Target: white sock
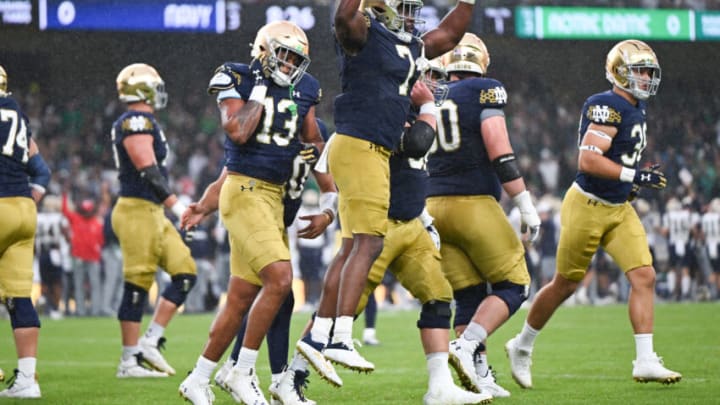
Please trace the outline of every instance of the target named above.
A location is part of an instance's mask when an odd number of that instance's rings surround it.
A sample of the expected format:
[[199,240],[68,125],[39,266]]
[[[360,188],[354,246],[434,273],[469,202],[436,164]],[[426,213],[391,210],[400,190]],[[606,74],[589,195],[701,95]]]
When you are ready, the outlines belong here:
[[258,351],[244,347],[242,347],[239,353],[237,361],[234,367],[241,368],[254,368],[255,366],[258,355]]
[[681,294],[683,298],[688,296],[690,291],[691,285],[691,279],[689,275],[683,275],[681,279]]
[[327,345],[329,341],[330,330],[332,329],[333,323],[333,318],[316,317],[310,332],[312,340],[316,342],[322,343],[323,345]]
[[431,353],[426,355],[427,366],[429,379],[428,385],[431,390],[434,388],[449,384],[453,384],[452,376],[448,367],[448,352],[438,352],[436,353]]
[[297,353],[297,350],[294,354],[289,366],[288,369],[296,371],[307,371],[308,367],[308,363],[306,359],[302,356]]
[[654,352],[653,345],[653,333],[647,333],[645,334],[636,334],[634,335],[636,347],[636,359],[642,359],[649,358],[653,357]]
[[18,370],[24,377],[33,378],[36,370],[37,359],[33,357],[18,358]]
[[164,331],[165,327],[162,326],[153,321],[149,325],[147,330],[145,333],[144,337],[150,340],[154,343],[157,343],[158,339],[163,336]]
[[525,321],[523,328],[521,332],[518,336],[517,342],[518,348],[532,353],[534,342],[537,336],[541,332],[532,327]]
[[212,373],[217,365],[217,362],[208,359],[203,356],[200,356],[197,361],[196,364],[191,373],[196,377],[202,379],[202,381],[207,382],[210,380]]
[[336,318],[335,322],[335,326],[334,333],[332,341],[336,343],[352,341],[352,336],[353,316],[341,316]]
[[131,357],[140,352],[139,346],[135,345],[133,346],[123,346],[122,351],[122,360],[125,361],[129,360]]
[[487,332],[484,327],[477,323],[473,321],[471,321],[466,328],[462,335],[466,340],[475,341],[484,341],[487,337]]

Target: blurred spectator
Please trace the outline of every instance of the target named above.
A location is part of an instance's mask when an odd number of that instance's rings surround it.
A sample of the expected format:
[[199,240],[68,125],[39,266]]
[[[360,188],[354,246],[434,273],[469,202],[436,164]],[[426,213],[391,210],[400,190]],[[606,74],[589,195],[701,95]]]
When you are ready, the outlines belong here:
[[[103,229],[103,223],[96,215],[96,203],[91,199],[82,199],[77,211],[71,210],[69,206],[67,193],[62,194],[62,212],[69,221],[71,232],[71,246],[73,282],[75,291],[74,295],[76,308],[76,315],[82,316],[90,315],[97,316],[101,315],[102,305],[101,296],[102,292],[100,263],[101,257],[101,249],[104,242]],[[89,282],[90,310],[87,309],[85,301],[86,297],[85,280],[86,276]]]

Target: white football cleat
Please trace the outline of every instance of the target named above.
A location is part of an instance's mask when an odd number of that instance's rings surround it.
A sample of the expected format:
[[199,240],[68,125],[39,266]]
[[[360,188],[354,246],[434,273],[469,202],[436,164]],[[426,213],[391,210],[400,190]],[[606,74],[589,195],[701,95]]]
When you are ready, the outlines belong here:
[[449,355],[448,359],[450,364],[455,370],[461,383],[465,389],[475,392],[482,392],[477,382],[477,377],[475,371],[474,358],[474,354],[480,342],[469,341],[463,338],[459,338],[449,342]]
[[175,369],[171,367],[160,352],[163,348],[167,338],[161,337],[158,339],[157,343],[153,342],[149,339],[143,337],[139,339],[138,344],[143,355],[144,360],[153,368],[159,371],[167,373],[169,375],[175,375]]
[[372,328],[366,328],[363,332],[363,344],[369,346],[375,346],[380,345],[380,341],[377,338],[376,333],[376,329]]
[[316,371],[320,377],[328,382],[332,385],[340,388],[343,384],[341,379],[338,375],[333,366],[323,354],[324,346],[323,344],[313,341],[309,334],[304,337],[296,344],[296,348],[299,354],[303,356]]
[[118,366],[116,376],[118,378],[157,378],[168,377],[167,373],[154,370],[145,367],[142,353],[138,353],[127,360],[121,360]]
[[478,393],[467,391],[453,384],[439,385],[431,389],[423,396],[423,405],[454,405],[477,404],[487,404],[492,402],[493,398],[491,394],[485,391],[480,393]]
[[493,397],[500,398],[510,397],[511,396],[510,392],[505,389],[497,384],[494,371],[490,368],[487,372],[485,376],[481,376],[477,375],[477,380],[478,385],[482,392],[486,392],[490,393]]
[[528,351],[517,348],[517,336],[509,340],[505,345],[505,349],[509,360],[513,379],[523,388],[532,388],[532,378],[530,369],[532,362],[531,355],[532,353]]
[[659,382],[663,384],[671,384],[679,382],[683,376],[679,373],[665,368],[661,357],[658,357],[656,353],[653,353],[651,357],[646,358],[633,361],[633,370],[632,374],[635,381],[644,383],[651,382]]
[[0,391],[0,398],[41,398],[41,393],[39,385],[34,376],[26,376],[17,369],[15,369],[13,376],[9,378],[9,386],[4,390]]
[[271,405],[316,405],[316,402],[305,397],[304,391],[307,387],[309,372],[305,370],[292,370],[286,369],[279,380],[271,385],[269,390],[271,395]]
[[374,371],[375,365],[364,358],[355,350],[353,341],[349,341],[345,342],[330,343],[325,349],[323,353],[326,358],[331,361],[342,366],[355,371],[366,372],[368,373]]
[[210,386],[209,381],[202,381],[191,374],[190,373],[179,386],[179,395],[194,405],[212,405],[215,398]]
[[269,405],[261,390],[258,378],[253,368],[243,368],[234,366],[230,371],[224,383],[228,391],[236,402],[248,405]]
[[230,371],[234,365],[232,359],[227,359],[225,363],[218,370],[215,374],[213,380],[216,386],[227,392],[229,392],[225,384],[225,381]]

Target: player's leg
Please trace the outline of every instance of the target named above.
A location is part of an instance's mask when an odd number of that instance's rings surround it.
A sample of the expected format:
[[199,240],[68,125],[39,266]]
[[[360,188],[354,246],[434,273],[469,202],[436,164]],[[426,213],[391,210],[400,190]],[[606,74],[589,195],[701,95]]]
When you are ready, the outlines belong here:
[[144,357],[155,369],[174,375],[175,371],[165,359],[161,353],[167,340],[164,336],[165,330],[179,308],[187,298],[188,294],[195,285],[197,272],[196,265],[190,254],[190,250],[182,240],[181,236],[167,218],[163,218],[163,235],[161,241],[162,252],[160,258],[160,266],[165,269],[171,278],[158,300],[153,317],[139,343]]
[[0,398],[41,398],[40,388],[36,380],[37,353],[40,322],[30,297],[33,276],[32,263],[37,214],[34,203],[30,198],[0,198],[0,212],[13,214],[0,217],[0,250],[4,251],[0,258],[0,305],[4,304],[10,316],[18,359],[18,364],[12,384],[0,392]]
[[566,193],[561,210],[561,227],[557,258],[558,269],[550,283],[543,287],[536,295],[521,332],[506,343],[505,348],[510,361],[513,378],[523,388],[532,388],[532,379],[530,371],[531,357],[536,337],[560,305],[573,294],[578,285],[583,278],[607,226],[608,218],[606,210],[611,210],[611,208],[594,204],[588,204],[588,198],[572,187]]
[[645,232],[635,211],[628,203],[622,209],[623,221],[603,238],[605,249],[625,273],[630,283],[630,294],[628,302],[628,310],[636,344],[636,357],[633,363],[633,377],[636,381],[643,382],[653,381],[669,384],[680,381],[682,376],[678,373],[664,367],[661,360],[654,351],[653,341],[655,274]]
[[162,235],[162,223],[164,216],[162,208],[149,202],[137,199],[120,198],[112,211],[112,225],[120,243],[123,260],[123,277],[124,281],[121,301],[117,316],[120,323],[122,346],[121,360],[116,373],[117,378],[145,378],[168,377],[167,373],[150,369],[144,359],[138,343],[144,306],[147,300],[147,292],[152,284],[157,265],[159,259],[156,250]]
[[340,219],[342,226],[343,237],[352,237],[353,246],[343,267],[338,294],[338,302],[332,342],[325,351],[325,356],[355,369],[352,359],[362,358],[357,354],[343,352],[355,352],[352,337],[353,316],[355,312],[372,264],[382,251],[383,245],[383,238],[387,230],[389,201],[389,161],[390,151],[382,147],[357,138],[337,134],[329,151],[328,161],[330,171],[339,189]]

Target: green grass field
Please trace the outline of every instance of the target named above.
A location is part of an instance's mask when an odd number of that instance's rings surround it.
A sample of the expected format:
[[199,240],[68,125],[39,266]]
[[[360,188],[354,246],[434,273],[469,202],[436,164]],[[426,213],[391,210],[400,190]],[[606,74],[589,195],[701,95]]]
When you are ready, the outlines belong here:
[[[720,404],[720,304],[676,304],[656,306],[655,348],[669,367],[684,374],[682,382],[673,386],[634,383],[631,378],[631,362],[634,357],[634,344],[625,306],[561,308],[537,341],[534,356],[533,377],[535,389],[523,391],[512,381],[503,347],[505,341],[518,331],[527,311],[521,311],[489,340],[489,359],[497,373],[498,382],[513,393],[510,399],[496,399],[494,403],[531,404]],[[176,389],[186,373],[194,364],[203,346],[212,317],[208,315],[181,315],[175,319],[167,333],[168,343],[167,359],[178,371],[178,375],[161,380],[119,380],[114,377],[120,353],[119,328],[115,319],[103,318],[68,319],[61,321],[43,320],[38,367],[43,399],[30,403],[65,404],[182,404]],[[376,371],[368,375],[355,374],[344,370],[338,370],[345,383],[341,389],[333,388],[312,374],[307,396],[322,404],[421,404],[426,387],[426,369],[415,323],[417,312],[381,312],[378,318],[378,335],[382,342],[381,346],[360,348],[361,352],[376,365]],[[0,368],[10,375],[16,363],[9,321],[0,321]],[[266,354],[262,352],[258,365],[261,384],[266,390],[270,380]],[[293,343],[309,314],[295,314],[291,338]],[[215,388],[216,404],[233,404],[230,396]]]

